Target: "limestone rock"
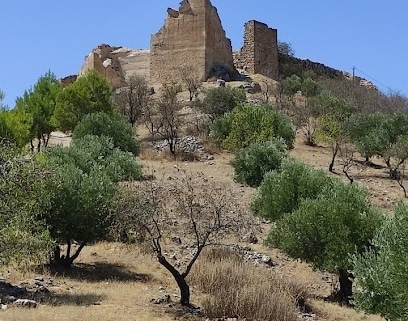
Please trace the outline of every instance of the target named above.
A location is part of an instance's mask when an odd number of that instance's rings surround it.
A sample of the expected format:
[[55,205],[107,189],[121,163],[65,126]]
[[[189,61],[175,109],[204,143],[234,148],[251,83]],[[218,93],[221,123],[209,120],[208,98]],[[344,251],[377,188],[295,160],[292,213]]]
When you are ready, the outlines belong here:
[[13,306],[22,307],[32,308],[36,308],[37,306],[37,302],[33,300],[23,299],[19,299],[13,302]]
[[149,75],[149,58],[150,54],[148,50],[132,50],[127,48],[111,46],[106,44],[102,44],[92,50],[85,58],[85,61],[79,72],[79,78],[91,70],[95,70],[107,78],[109,85],[114,89],[116,89],[124,86],[123,80],[134,74],[144,76],[148,81]]

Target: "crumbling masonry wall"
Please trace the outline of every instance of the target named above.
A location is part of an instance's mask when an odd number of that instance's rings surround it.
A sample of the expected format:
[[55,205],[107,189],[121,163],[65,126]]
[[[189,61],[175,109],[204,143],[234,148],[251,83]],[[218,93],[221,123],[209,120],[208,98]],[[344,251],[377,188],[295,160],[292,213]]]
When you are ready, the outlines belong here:
[[150,78],[153,83],[162,83],[172,81],[177,81],[179,76],[178,72],[182,66],[192,67],[197,75],[202,80],[206,80],[211,74],[213,68],[219,65],[232,72],[234,69],[231,42],[226,36],[216,9],[209,0],[183,0],[178,11],[173,9],[168,9],[168,15],[163,26],[159,31],[151,37],[150,56]]
[[266,24],[253,20],[245,23],[244,44],[239,53],[236,60],[237,67],[243,69],[250,74],[261,74],[275,80],[279,80],[279,61],[277,43],[277,30],[270,28]]

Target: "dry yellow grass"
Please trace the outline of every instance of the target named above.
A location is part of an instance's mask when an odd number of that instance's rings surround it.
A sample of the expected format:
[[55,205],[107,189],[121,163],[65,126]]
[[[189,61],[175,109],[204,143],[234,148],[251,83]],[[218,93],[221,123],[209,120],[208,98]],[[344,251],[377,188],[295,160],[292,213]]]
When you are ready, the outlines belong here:
[[306,291],[304,287],[292,280],[285,280],[278,277],[272,269],[265,269],[243,261],[242,257],[227,248],[214,248],[203,253],[202,257],[195,267],[190,277],[191,283],[201,291],[207,294],[202,301],[202,305],[205,316],[214,318],[222,316],[231,317],[238,317],[242,319],[249,319],[269,321],[279,320],[286,321],[298,321],[298,306],[304,304],[306,299]]
[[[52,292],[50,296],[39,300],[40,304],[36,309],[9,308],[1,314],[1,318],[10,321],[35,321],[39,320],[48,321],[72,321],[77,320],[95,321],[164,320],[173,320],[173,315],[164,313],[161,307],[153,305],[150,300],[163,294],[158,289],[162,286],[169,289],[172,285],[167,275],[151,257],[143,255],[137,247],[131,248],[115,243],[102,243],[91,247],[85,248],[78,261],[72,269],[63,275],[54,271],[47,271],[48,276],[53,278],[55,285],[49,288]],[[24,275],[24,279],[31,279],[37,274],[32,272]],[[10,279],[16,280],[23,275],[13,272]]]

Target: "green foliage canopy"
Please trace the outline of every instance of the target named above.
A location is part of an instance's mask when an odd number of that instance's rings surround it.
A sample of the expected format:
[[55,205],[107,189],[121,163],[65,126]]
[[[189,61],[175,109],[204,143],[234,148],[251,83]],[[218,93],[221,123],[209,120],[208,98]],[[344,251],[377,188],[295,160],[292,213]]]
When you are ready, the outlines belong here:
[[275,139],[272,141],[255,143],[244,149],[240,150],[231,163],[234,169],[235,173],[234,179],[238,182],[247,184],[252,187],[256,187],[260,185],[266,173],[273,170],[278,170],[283,160],[286,156],[286,146],[282,139]]
[[81,77],[76,81],[65,88],[57,97],[57,100],[53,120],[57,128],[63,131],[72,131],[85,115],[97,112],[104,112],[110,114],[114,111],[111,101],[111,90],[106,79],[97,72],[95,71],[91,71],[85,75]]
[[[110,205],[117,188],[117,182],[130,179],[139,179],[141,175],[141,169],[131,153],[127,153],[115,148],[112,139],[108,137],[87,135],[81,138],[74,139],[69,147],[55,147],[49,150],[44,159],[53,172],[53,179],[48,185],[48,190],[52,196],[50,208],[45,217],[53,237],[57,240],[68,244],[67,253],[64,257],[55,257],[57,262],[61,261],[65,266],[70,266],[84,246],[89,243],[106,238],[110,224],[108,217]],[[81,243],[74,255],[70,256],[70,247],[73,240]]]
[[408,290],[408,255],[407,251],[408,245],[408,208],[406,204],[400,203],[395,209],[393,217],[388,218],[373,240],[373,248],[369,249],[361,254],[354,255],[352,260],[354,273],[356,278],[357,290],[354,295],[355,304],[360,309],[373,313],[379,313],[391,320],[396,320],[400,321],[408,319],[408,308],[407,304]]
[[139,153],[140,146],[135,137],[132,126],[124,117],[117,113],[110,114],[110,115],[103,112],[99,112],[86,115],[78,124],[75,128],[73,134],[73,139],[75,140],[90,135],[112,137],[114,147],[118,147],[120,150],[130,152],[136,155]]
[[291,214],[283,216],[277,223],[276,228],[272,229],[271,233],[268,239],[269,243],[282,249],[293,258],[297,258],[307,261],[317,268],[329,271],[335,272],[341,269],[350,269],[349,255],[356,251],[361,252],[368,246],[376,231],[380,226],[384,215],[371,205],[367,197],[367,191],[355,184],[346,184],[338,181],[322,190],[316,198],[303,199],[298,208]]
[[260,106],[256,106],[248,104],[244,104],[236,107],[232,111],[217,119],[213,125],[211,131],[211,135],[217,144],[229,150],[234,150],[248,147],[251,143],[271,141],[275,138],[282,138],[289,149],[292,148],[295,136],[295,133],[290,118],[276,110],[272,106],[266,105]]
[[322,171],[314,169],[308,165],[290,158],[285,158],[282,163],[280,169],[269,172],[265,174],[264,179],[259,187],[257,195],[251,205],[253,211],[259,216],[273,220],[278,220],[283,216],[296,210],[303,199],[314,199],[328,186],[333,185],[333,180]]
[[239,88],[233,88],[228,86],[226,87],[219,87],[208,90],[205,97],[202,101],[198,101],[197,104],[201,111],[209,115],[212,122],[216,119],[222,116],[226,113],[231,111],[237,106],[242,103],[246,102],[246,95],[245,91]]
[[62,90],[59,81],[53,73],[49,72],[40,77],[32,89],[26,91],[22,97],[17,98],[16,105],[16,115],[25,116],[24,122],[29,128],[29,140],[37,139],[38,143],[38,149],[39,151],[42,141],[46,147],[47,146],[49,135],[55,128],[52,122],[52,118],[55,109],[57,96],[59,95]]
[[46,192],[45,186],[48,179],[48,175],[44,169],[34,160],[25,158],[18,154],[18,150],[15,145],[4,139],[0,139],[0,251],[0,264],[17,263],[43,262],[47,256],[52,243],[49,234],[45,225],[41,218],[42,214],[49,205],[49,196]]

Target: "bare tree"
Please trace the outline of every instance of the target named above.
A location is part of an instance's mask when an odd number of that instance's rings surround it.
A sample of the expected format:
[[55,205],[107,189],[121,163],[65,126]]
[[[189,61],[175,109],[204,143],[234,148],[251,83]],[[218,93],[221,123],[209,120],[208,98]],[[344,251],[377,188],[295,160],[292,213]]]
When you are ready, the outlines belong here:
[[191,65],[185,65],[181,67],[180,72],[180,76],[182,81],[187,88],[189,92],[189,100],[192,101],[194,97],[198,92],[199,89],[201,85],[201,78],[198,73],[197,68],[195,68]]
[[175,280],[180,290],[180,303],[185,306],[190,306],[190,288],[186,278],[205,247],[210,245],[219,244],[233,233],[243,233],[243,229],[251,226],[252,217],[239,206],[239,196],[234,194],[226,186],[212,184],[201,174],[194,176],[178,169],[174,176],[160,182],[146,182],[128,186],[123,189],[118,198],[114,231],[136,234],[149,243],[152,251],[160,264],[168,270]]
[[270,97],[276,93],[275,98],[278,103],[278,90],[277,88],[278,84],[275,84],[273,80],[265,78],[265,79],[260,82],[261,89],[264,101],[267,103],[270,102]]
[[357,166],[358,163],[356,161],[357,148],[352,144],[349,142],[344,141],[341,145],[339,143],[339,154],[343,168],[343,172],[348,179],[351,184],[355,181],[354,180],[350,175],[350,171],[352,167]]
[[167,141],[172,156],[176,154],[176,147],[180,132],[181,122],[181,117],[179,113],[181,105],[177,97],[181,90],[181,86],[175,82],[170,84],[163,84],[163,85],[160,91],[160,96],[158,100],[155,104],[148,104],[145,113],[145,123],[152,135],[159,135]]
[[136,122],[140,119],[149,102],[150,97],[148,85],[146,81],[142,76],[137,75],[133,75],[123,81],[124,86],[116,91],[113,95],[113,99],[114,103],[118,106],[121,112],[128,120],[131,125],[134,126]]

